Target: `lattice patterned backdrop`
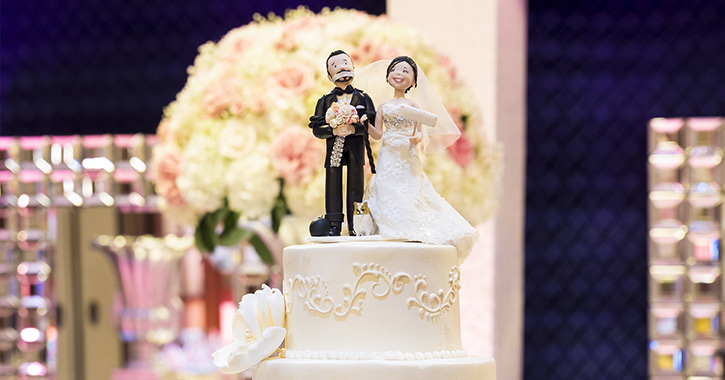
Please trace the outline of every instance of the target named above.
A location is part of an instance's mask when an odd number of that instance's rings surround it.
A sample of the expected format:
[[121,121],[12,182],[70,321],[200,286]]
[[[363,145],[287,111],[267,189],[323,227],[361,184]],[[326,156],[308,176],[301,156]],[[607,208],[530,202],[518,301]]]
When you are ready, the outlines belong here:
[[[88,0],[32,1],[0,0],[0,74],[0,135],[78,134],[155,132],[163,107],[170,103],[187,80],[186,68],[194,62],[198,46],[210,40],[218,40],[228,31],[251,21],[253,14],[273,12],[281,16],[287,8],[296,8],[301,2],[293,0],[268,1],[264,0],[182,0],[166,1],[118,0],[92,1]],[[355,8],[377,15],[385,12],[385,0],[309,0],[302,2],[315,12],[327,7]]]
[[525,380],[582,379],[647,379],[647,218],[646,135],[648,119],[658,116],[725,115],[725,0],[536,1],[529,1],[528,106],[526,229]]

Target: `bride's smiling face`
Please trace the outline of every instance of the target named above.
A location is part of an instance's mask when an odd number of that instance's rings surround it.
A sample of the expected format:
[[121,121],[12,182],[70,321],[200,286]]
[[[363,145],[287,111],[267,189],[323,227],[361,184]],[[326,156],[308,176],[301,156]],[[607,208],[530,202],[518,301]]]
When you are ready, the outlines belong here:
[[399,90],[404,92],[414,84],[414,72],[412,66],[408,63],[403,61],[396,64],[391,69],[389,73],[387,78],[388,82],[394,89]]

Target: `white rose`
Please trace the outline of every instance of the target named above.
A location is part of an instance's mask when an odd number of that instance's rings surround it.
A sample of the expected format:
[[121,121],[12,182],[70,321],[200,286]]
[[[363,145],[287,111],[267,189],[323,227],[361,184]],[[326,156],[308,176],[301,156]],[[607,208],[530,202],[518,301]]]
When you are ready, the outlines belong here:
[[256,132],[253,125],[248,125],[238,120],[230,120],[220,133],[219,138],[219,150],[222,156],[233,159],[242,157],[253,147],[256,142]]

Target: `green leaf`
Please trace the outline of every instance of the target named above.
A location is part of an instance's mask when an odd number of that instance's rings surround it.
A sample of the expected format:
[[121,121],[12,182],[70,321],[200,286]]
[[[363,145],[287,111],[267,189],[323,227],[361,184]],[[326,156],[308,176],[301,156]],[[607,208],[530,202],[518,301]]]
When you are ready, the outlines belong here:
[[254,234],[254,232],[250,230],[240,228],[235,225],[232,229],[225,229],[220,236],[219,244],[223,246],[231,246],[236,245],[243,241],[249,240]]
[[271,211],[271,227],[276,235],[279,231],[280,226],[282,220],[285,215],[291,214],[291,210],[289,208],[285,197],[284,196],[283,192],[285,184],[284,180],[280,178],[280,190],[276,199],[273,207]]
[[198,250],[203,253],[205,252],[209,252],[209,251],[203,236],[201,226],[201,221],[197,225],[195,229],[195,244]]
[[263,240],[255,233],[249,240],[252,245],[264,263],[270,265],[274,265],[275,261],[271,254],[271,253],[267,246],[265,245]]
[[218,224],[225,218],[228,212],[231,212],[228,208],[225,203],[223,206],[211,213],[206,213],[205,218],[209,215],[209,220],[215,229]]
[[208,213],[199,221],[199,223],[196,228],[195,233],[195,242],[197,247],[203,252],[212,252],[217,244],[215,243],[216,237],[214,229],[214,225],[211,220],[213,218],[212,214]]
[[239,213],[231,210],[228,210],[223,220],[224,225],[223,226],[223,231],[232,230],[236,228],[237,228],[240,215]]

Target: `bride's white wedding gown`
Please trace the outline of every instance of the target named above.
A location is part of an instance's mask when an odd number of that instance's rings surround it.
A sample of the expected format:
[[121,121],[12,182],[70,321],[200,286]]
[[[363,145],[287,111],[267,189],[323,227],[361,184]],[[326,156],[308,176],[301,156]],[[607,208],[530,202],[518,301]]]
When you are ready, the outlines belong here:
[[478,237],[478,232],[447,202],[436,191],[423,171],[418,155],[418,149],[411,147],[410,140],[415,123],[400,116],[401,102],[382,104],[381,110],[385,127],[382,139],[382,145],[376,168],[376,173],[369,184],[367,201],[369,209],[382,237],[390,239],[400,239],[435,244],[449,244],[455,246],[461,259],[468,255]]

